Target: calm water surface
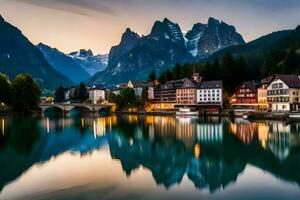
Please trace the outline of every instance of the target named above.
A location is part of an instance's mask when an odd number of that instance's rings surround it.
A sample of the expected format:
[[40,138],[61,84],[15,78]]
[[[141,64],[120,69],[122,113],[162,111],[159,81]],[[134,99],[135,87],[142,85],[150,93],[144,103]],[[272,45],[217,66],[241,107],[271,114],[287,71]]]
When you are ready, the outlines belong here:
[[73,200],[86,199],[90,200],[99,199],[146,199],[198,199],[300,199],[300,124],[287,125],[281,122],[267,121],[252,123],[248,121],[219,118],[194,119],[188,118],[137,116],[110,116],[106,117],[40,118],[16,118],[0,117],[0,199],[16,199],[25,200],[44,199]]

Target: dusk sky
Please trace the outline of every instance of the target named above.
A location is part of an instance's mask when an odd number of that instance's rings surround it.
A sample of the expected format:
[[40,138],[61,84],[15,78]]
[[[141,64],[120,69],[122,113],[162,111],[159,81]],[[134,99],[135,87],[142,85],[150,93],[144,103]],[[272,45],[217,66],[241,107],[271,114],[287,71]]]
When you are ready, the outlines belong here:
[[235,26],[238,32],[241,33],[246,41],[250,41],[265,34],[278,30],[295,28],[300,22],[300,0],[0,0],[0,13],[7,21],[21,29],[26,36],[35,44],[41,42],[57,48],[64,52],[68,53],[82,48],[91,49],[96,53],[108,53],[111,46],[118,44],[122,34],[125,30],[128,27],[141,35],[149,33],[155,20],[161,20],[166,17],[179,24],[183,31],[190,30],[194,23],[199,22],[205,23],[210,16],[224,21]]

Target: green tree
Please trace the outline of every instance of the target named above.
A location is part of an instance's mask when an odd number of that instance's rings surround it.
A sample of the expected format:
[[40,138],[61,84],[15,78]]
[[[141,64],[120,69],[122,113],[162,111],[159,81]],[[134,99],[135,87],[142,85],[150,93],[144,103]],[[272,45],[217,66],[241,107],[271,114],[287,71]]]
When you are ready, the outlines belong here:
[[135,105],[136,101],[135,93],[133,89],[131,88],[125,88],[121,90],[120,95],[121,102],[119,102],[120,106],[130,106]]
[[11,85],[10,83],[7,75],[0,73],[0,102],[2,102],[6,104],[10,104],[11,98]]
[[108,98],[108,102],[111,103],[117,103],[117,95],[115,93],[111,92]]
[[12,85],[12,93],[11,97],[12,101],[12,106],[15,111],[18,112],[25,114],[31,113],[36,110],[37,110],[40,102],[41,92],[41,90],[37,82],[35,82],[31,76],[31,75],[26,74],[23,74],[19,75],[13,80]]
[[63,86],[61,86],[55,91],[54,98],[54,102],[64,102],[65,100],[65,90]]
[[141,95],[141,103],[144,104],[147,102],[148,98],[148,92],[147,88],[143,88]]
[[79,91],[78,98],[81,102],[84,102],[88,97],[88,92],[86,86],[83,82],[81,82],[79,87]]
[[149,75],[149,81],[153,81],[152,82],[156,80],[156,75],[154,70],[153,69]]
[[173,71],[173,78],[176,79],[180,79],[182,76],[182,66],[178,63],[177,63],[174,68]]
[[170,70],[168,69],[166,69],[161,75],[159,79],[160,83],[163,83],[161,84],[168,82],[166,81],[172,80],[173,76]]
[[300,65],[299,58],[300,57],[297,53],[296,54],[294,50],[292,50],[288,52],[284,59],[283,66],[283,73],[288,74],[290,74],[295,73],[300,66],[299,63]]

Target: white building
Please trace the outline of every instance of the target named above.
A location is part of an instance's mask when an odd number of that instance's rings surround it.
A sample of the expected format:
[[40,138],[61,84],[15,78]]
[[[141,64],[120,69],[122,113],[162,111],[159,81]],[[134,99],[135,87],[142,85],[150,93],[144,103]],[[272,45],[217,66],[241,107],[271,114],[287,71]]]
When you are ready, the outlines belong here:
[[299,103],[300,93],[300,80],[298,76],[292,75],[276,75],[276,77],[270,84],[267,88],[267,100],[269,104],[272,111],[299,111],[300,109]]
[[89,93],[89,99],[92,100],[93,104],[98,104],[96,103],[100,100],[105,100],[105,94],[106,92],[104,88],[99,88],[101,87],[92,86],[94,87],[90,88]]
[[223,105],[223,86],[222,81],[202,81],[198,87],[197,90],[197,99],[196,101],[198,105],[209,106],[218,106],[222,107]]
[[127,86],[128,87],[133,89],[135,93],[136,98],[139,99],[141,98],[142,92],[144,88],[147,89],[150,85],[151,87],[151,84],[145,81],[129,80]]

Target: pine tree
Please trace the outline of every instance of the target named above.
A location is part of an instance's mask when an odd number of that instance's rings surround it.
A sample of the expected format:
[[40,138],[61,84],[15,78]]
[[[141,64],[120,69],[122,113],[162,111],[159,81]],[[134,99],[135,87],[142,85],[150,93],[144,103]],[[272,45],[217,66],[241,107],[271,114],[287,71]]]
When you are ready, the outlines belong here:
[[65,90],[63,86],[60,86],[55,92],[54,97],[54,101],[57,102],[64,102],[65,100]]
[[153,69],[149,75],[149,81],[151,81],[152,82],[156,80],[156,75],[154,70]]

